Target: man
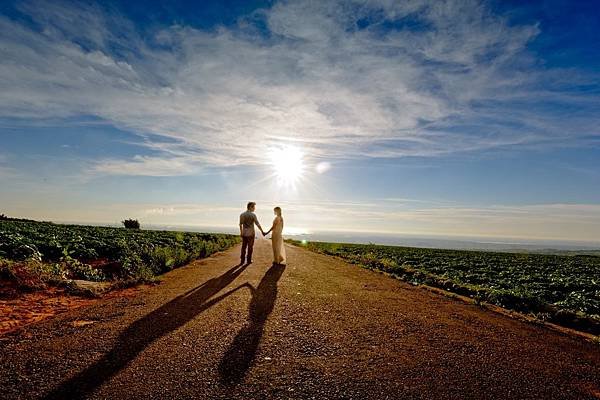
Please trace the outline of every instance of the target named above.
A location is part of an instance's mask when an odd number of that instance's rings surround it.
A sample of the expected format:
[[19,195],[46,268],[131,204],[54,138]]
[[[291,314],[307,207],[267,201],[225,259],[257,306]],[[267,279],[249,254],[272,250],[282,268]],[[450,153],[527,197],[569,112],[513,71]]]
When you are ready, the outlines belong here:
[[[242,237],[241,260],[241,265],[246,261],[247,265],[252,263],[253,246],[255,237],[254,225],[257,225],[263,235],[265,234],[254,213],[256,206],[256,202],[249,202],[247,205],[247,210],[240,215],[240,220],[239,224],[240,230],[240,236]],[[245,256],[247,251],[247,257]]]

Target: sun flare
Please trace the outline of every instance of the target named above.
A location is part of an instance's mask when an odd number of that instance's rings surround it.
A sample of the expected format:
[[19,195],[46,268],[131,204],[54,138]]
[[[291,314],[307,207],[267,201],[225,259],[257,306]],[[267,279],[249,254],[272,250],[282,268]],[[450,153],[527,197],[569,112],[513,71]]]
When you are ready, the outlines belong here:
[[283,186],[294,186],[302,176],[304,171],[304,154],[299,148],[292,146],[286,146],[282,147],[272,148],[269,153],[270,163],[274,170],[274,174],[279,184]]

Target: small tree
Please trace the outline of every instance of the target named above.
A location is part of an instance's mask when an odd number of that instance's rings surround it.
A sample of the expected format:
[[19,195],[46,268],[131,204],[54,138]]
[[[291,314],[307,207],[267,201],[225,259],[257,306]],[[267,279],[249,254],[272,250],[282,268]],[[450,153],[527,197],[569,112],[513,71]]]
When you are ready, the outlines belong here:
[[140,224],[138,220],[134,219],[126,219],[122,221],[122,223],[126,229],[140,229]]

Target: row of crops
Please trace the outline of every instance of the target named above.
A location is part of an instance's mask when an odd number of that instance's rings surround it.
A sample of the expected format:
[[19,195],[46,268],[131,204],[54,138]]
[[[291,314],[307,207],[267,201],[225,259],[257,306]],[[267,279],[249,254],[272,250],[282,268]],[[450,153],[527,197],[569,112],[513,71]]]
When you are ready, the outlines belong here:
[[27,264],[31,268],[36,268],[40,274],[50,275],[55,278],[65,278],[95,280],[136,279],[140,280],[151,279],[157,275],[195,259],[209,256],[215,252],[227,249],[238,242],[238,237],[231,235],[183,232],[140,230],[94,226],[64,225],[42,222],[0,221],[0,260],[4,266],[4,274],[10,273],[8,266]]
[[447,250],[390,246],[328,243],[316,242],[302,243],[296,244],[324,254],[336,256],[371,269],[381,270],[413,283],[430,285],[475,298],[476,300],[523,312],[532,313],[542,319],[600,334],[600,256],[575,255],[571,256]]

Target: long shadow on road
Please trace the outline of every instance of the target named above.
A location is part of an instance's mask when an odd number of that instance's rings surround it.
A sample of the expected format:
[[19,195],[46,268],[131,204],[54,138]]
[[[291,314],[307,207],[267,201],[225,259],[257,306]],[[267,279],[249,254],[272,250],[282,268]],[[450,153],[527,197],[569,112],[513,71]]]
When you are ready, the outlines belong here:
[[273,311],[277,294],[277,283],[281,277],[285,269],[285,265],[274,264],[266,273],[259,284],[257,288],[252,290],[252,298],[249,307],[249,319],[247,323],[239,332],[226,352],[221,361],[219,367],[220,379],[221,383],[228,386],[235,385],[243,380],[247,372],[254,361],[264,330],[267,319],[271,312]]
[[246,269],[247,265],[236,265],[220,276],[211,279],[182,295],[175,298],[132,324],[119,335],[113,348],[99,360],[61,385],[43,398],[48,399],[81,399],[87,397],[105,382],[124,368],[154,341],[182,326],[204,311],[242,287],[253,288],[247,283],[239,286],[218,297],[210,299],[231,283]]

